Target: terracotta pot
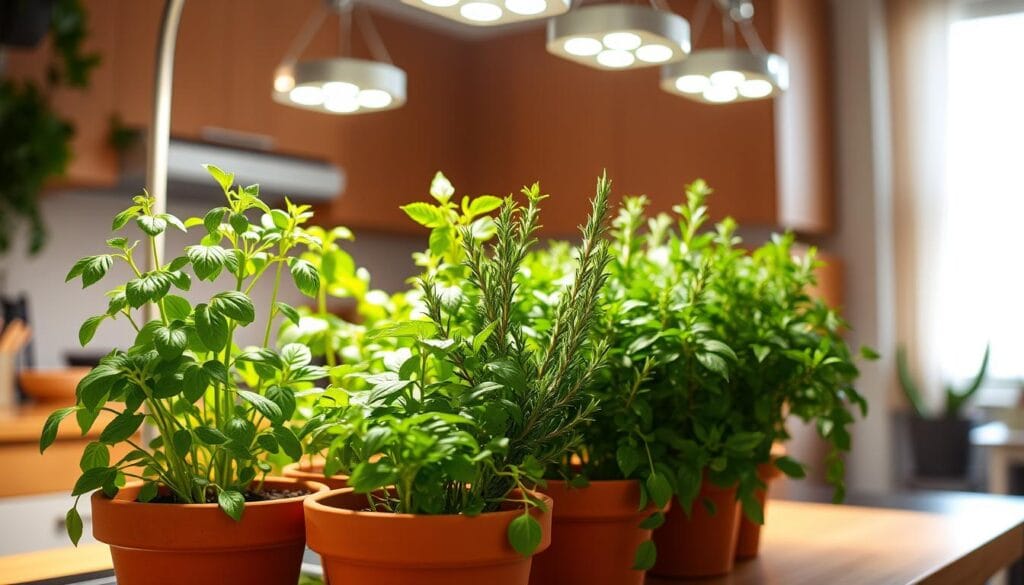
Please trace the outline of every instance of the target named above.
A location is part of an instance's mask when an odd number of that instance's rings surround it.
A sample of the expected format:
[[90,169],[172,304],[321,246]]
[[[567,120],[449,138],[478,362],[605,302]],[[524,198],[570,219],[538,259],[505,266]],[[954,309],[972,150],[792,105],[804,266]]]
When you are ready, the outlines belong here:
[[[97,539],[109,545],[118,585],[172,585],[186,583],[193,585],[221,585],[225,583],[244,583],[248,585],[278,585],[297,582],[304,548],[303,500],[308,496],[247,503],[241,521],[235,522],[214,504],[185,504],[141,503],[134,501],[142,482],[136,482],[121,489],[113,500],[96,491],[92,497],[93,534]],[[286,478],[268,478],[263,486],[280,489],[306,488],[311,492],[327,491],[323,484]]]
[[639,528],[641,522],[657,510],[654,506],[639,511],[640,485],[636,480],[614,480],[610,481],[593,481],[587,488],[573,489],[563,481],[549,481],[543,492],[553,497],[555,504],[552,523],[552,543],[548,550],[536,556],[530,578],[530,585],[642,585],[646,571],[632,570],[637,549],[642,542],[651,539],[651,531]]
[[[736,559],[747,559],[756,557],[759,553],[760,537],[762,526],[751,521],[741,512],[739,533],[736,550]],[[765,463],[758,466],[758,477],[767,487],[763,490],[757,490],[754,495],[761,505],[767,519],[766,498],[767,490],[771,482],[782,474],[773,463]]]
[[322,483],[326,485],[331,489],[340,489],[348,487],[348,476],[339,474],[331,476],[325,477],[323,471],[324,464],[322,459],[315,458],[311,461],[301,461],[287,465],[283,469],[282,474],[286,477]]
[[[314,495],[305,502],[306,531],[310,548],[321,555],[327,581],[335,585],[358,584],[390,585],[528,585],[532,558],[519,555],[507,542],[508,524],[523,511],[518,507],[472,517],[461,515],[424,515],[396,514],[365,511],[368,497],[349,488]],[[542,541],[536,552],[542,551],[550,545],[552,503],[549,497],[540,495],[548,504],[549,512],[532,511],[542,527]]]
[[[694,502],[688,518],[682,506],[675,502],[668,512],[665,524],[653,533],[658,552],[657,562],[651,573],[655,575],[678,578],[714,576],[729,573],[733,568],[739,525],[740,506],[736,499],[736,487],[724,488],[716,486],[705,480],[698,497]],[[715,515],[710,514],[702,501],[706,499],[714,503]]]

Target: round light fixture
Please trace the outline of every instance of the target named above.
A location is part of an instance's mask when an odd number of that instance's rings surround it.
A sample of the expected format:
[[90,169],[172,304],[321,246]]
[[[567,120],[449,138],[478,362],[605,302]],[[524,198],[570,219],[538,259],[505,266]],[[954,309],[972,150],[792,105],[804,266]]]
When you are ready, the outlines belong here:
[[661,86],[664,91],[706,103],[727,103],[768,98],[785,91],[789,84],[788,63],[781,56],[770,53],[757,53],[742,49],[729,48],[696,51],[683,61],[666,65],[662,68]]
[[572,0],[402,0],[403,3],[462,23],[479,26],[491,26],[555,16],[568,12]]
[[553,54],[575,62],[600,69],[621,69],[645,67],[682,60],[690,52],[690,27],[686,19],[674,13],[638,5],[606,4],[579,8],[548,21],[547,50]]
[[349,114],[396,109],[406,102],[406,73],[393,65],[381,62],[349,58],[334,58],[311,61],[301,61],[291,66],[283,66],[278,69],[275,79],[291,78],[294,87],[287,91],[279,91],[276,80],[273,98],[277,102],[310,110],[338,114]]

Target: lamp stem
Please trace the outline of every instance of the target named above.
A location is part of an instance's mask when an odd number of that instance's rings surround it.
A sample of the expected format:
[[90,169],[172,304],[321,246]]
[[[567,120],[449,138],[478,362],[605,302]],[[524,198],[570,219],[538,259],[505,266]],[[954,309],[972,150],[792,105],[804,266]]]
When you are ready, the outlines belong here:
[[[167,183],[169,144],[175,47],[181,14],[185,0],[167,0],[165,4],[156,54],[156,66],[154,80],[154,106],[148,139],[146,184],[148,192],[154,198],[154,214],[166,213],[167,195]],[[156,238],[154,253],[163,258],[164,238],[162,234]],[[156,317],[156,306],[150,302],[145,308],[147,322]],[[147,268],[151,270],[157,268],[147,254]]]

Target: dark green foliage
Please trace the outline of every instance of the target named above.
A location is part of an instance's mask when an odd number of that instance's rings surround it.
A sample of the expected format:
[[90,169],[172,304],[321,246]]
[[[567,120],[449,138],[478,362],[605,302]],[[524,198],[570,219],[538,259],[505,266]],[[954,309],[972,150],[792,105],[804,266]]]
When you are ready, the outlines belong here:
[[[944,416],[948,418],[959,418],[965,405],[980,389],[986,377],[990,356],[990,346],[987,345],[979,368],[966,387],[959,389],[950,384],[946,385],[944,392],[945,398]],[[900,386],[918,417],[928,418],[928,410],[920,391],[907,362],[906,349],[901,345],[897,350],[897,363]]]

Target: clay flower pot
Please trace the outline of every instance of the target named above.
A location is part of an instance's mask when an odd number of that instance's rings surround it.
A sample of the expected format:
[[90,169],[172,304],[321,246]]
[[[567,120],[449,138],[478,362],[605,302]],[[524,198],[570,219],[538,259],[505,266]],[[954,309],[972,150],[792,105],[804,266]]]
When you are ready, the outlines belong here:
[[[187,504],[141,503],[134,501],[142,484],[138,481],[121,489],[112,500],[98,491],[92,495],[93,534],[99,540],[109,545],[118,585],[170,585],[186,583],[193,585],[221,585],[225,583],[245,583],[249,585],[277,585],[297,582],[304,548],[303,496],[246,503],[241,521],[233,521],[215,504]],[[318,492],[328,490],[324,484],[285,478],[268,478],[263,484],[265,488]]]
[[[518,507],[473,517],[462,515],[423,515],[397,514],[367,511],[367,494],[357,494],[350,488],[316,494],[305,501],[306,531],[309,547],[321,555],[327,581],[334,584],[417,585],[528,585],[532,559],[520,555],[507,542],[508,523],[524,512]],[[549,512],[532,511],[542,527],[542,541],[536,552],[544,551],[550,544],[552,502],[549,497],[541,495],[548,505]]]
[[640,486],[637,480],[592,481],[586,488],[572,488],[564,481],[549,481],[543,491],[552,497],[555,503],[553,514],[552,541],[549,549],[535,558],[529,585],[643,585],[645,572],[632,569],[637,549],[642,542],[651,539],[651,530],[640,529],[641,522],[657,510],[653,505],[640,511]]
[[[740,525],[736,551],[736,559],[747,559],[756,557],[759,552],[760,538],[762,526],[749,520],[742,512],[740,518]],[[773,463],[763,463],[758,466],[758,477],[766,486],[764,490],[756,490],[755,495],[760,504],[767,520],[766,500],[767,490],[771,482],[782,474]]]
[[[657,562],[651,572],[656,575],[677,578],[702,577],[726,574],[733,569],[739,526],[740,506],[736,499],[736,487],[724,488],[716,486],[705,480],[698,497],[694,502],[689,517],[677,501],[670,509],[664,525],[655,531],[654,539],[658,552]],[[710,514],[702,501],[706,499],[714,504],[715,514]]]
[[324,463],[322,458],[314,458],[311,460],[300,461],[284,466],[282,473],[284,477],[322,483],[328,486],[329,489],[340,489],[348,487],[348,476],[339,474],[331,476],[325,477],[323,471]]

